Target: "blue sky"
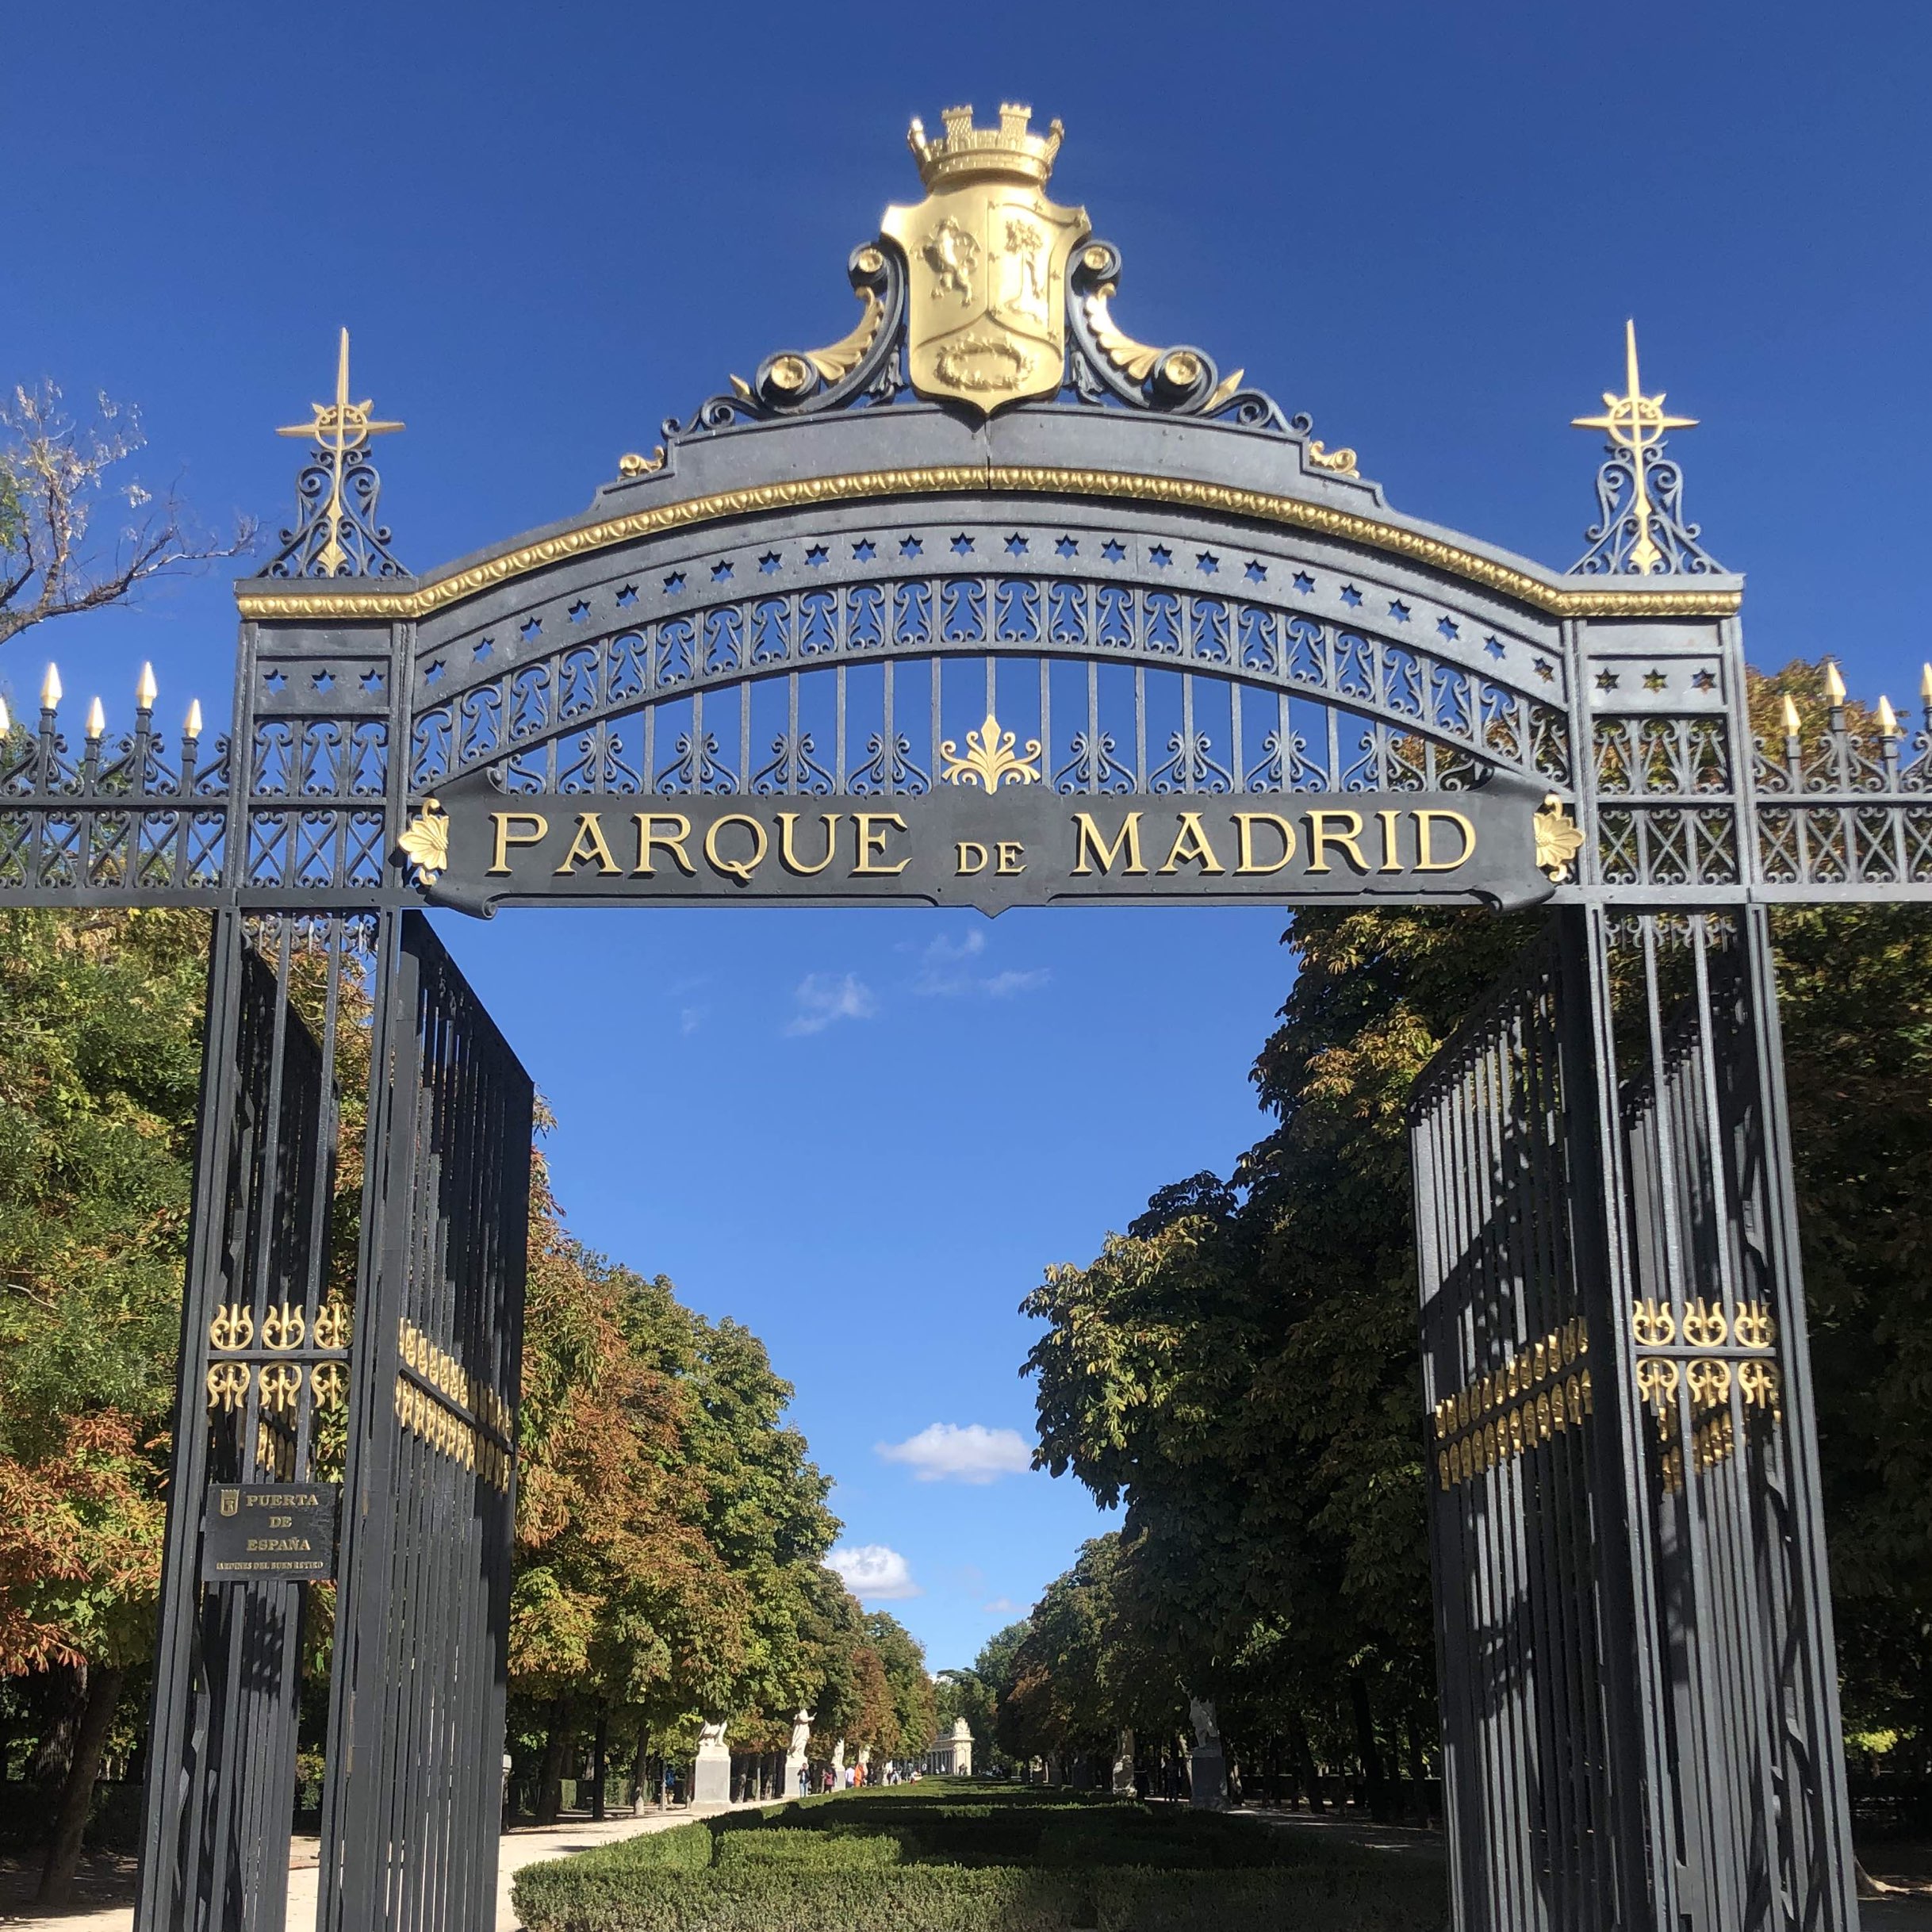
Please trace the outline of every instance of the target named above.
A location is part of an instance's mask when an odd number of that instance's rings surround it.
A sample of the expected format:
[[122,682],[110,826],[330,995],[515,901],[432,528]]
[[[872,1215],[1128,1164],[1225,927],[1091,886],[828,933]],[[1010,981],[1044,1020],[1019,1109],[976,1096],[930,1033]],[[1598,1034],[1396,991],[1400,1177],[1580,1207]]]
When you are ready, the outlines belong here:
[[[1054,186],[1125,255],[1117,318],[1148,341],[1194,340],[1351,447],[1401,508],[1563,565],[1593,508],[1593,441],[1566,426],[1620,378],[1623,319],[1637,316],[1647,385],[1703,426],[1679,438],[1689,509],[1719,560],[1747,573],[1746,646],[1761,665],[1835,650],[1855,692],[1910,699],[1932,640],[1919,570],[1928,512],[1926,15],[1919,7],[1687,4],[1642,20],[1572,6],[1406,4],[918,8],[472,4],[459,6],[17,8],[7,28],[8,241],[0,259],[0,379],[53,378],[144,405],[149,484],[178,480],[207,517],[286,516],[296,449],[269,433],[327,393],[336,327],[355,330],[356,390],[409,425],[379,451],[398,552],[420,569],[581,508],[622,453],[769,351],[845,331],[846,253],[917,187],[903,128],[954,102],[1025,98],[1068,130]],[[1263,1130],[1244,1075],[1288,982],[1275,914],[1112,910],[977,917],[904,911],[512,914],[445,930],[562,1117],[552,1156],[573,1224],[588,1238],[765,1336],[837,1492],[850,1545],[885,1550],[868,1570],[941,1665],[964,1662],[1100,1521],[1070,1485],[1001,1469],[1031,1418],[1017,1303],[1048,1261],[1085,1257],[1161,1183],[1230,1160]],[[234,632],[225,585],[209,578],[24,638],[0,659],[0,689],[18,702],[56,655],[76,705],[98,690],[122,723],[141,660],[155,661],[170,722],[191,693],[224,710]]]

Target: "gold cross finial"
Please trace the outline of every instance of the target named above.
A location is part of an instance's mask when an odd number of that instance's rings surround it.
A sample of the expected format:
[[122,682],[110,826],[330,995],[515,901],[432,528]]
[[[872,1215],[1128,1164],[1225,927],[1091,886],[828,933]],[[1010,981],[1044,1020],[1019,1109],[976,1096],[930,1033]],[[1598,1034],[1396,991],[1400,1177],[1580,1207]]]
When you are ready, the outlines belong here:
[[335,575],[347,557],[339,539],[343,520],[343,481],[345,456],[361,447],[370,436],[401,430],[406,426],[401,421],[373,419],[373,401],[351,401],[349,382],[350,336],[346,327],[340,331],[335,396],[332,404],[312,404],[312,422],[278,427],[278,435],[310,439],[328,459],[332,476],[330,500],[325,514],[329,530],[328,541],[317,558],[324,574]]
[[1650,534],[1654,511],[1648,493],[1645,473],[1646,453],[1661,442],[1666,431],[1697,426],[1696,420],[1669,416],[1663,412],[1664,393],[1646,397],[1641,390],[1634,319],[1626,321],[1627,386],[1624,395],[1604,392],[1604,414],[1573,420],[1573,427],[1601,429],[1615,447],[1631,455],[1633,483],[1632,510],[1637,523],[1637,539],[1630,556],[1639,573],[1649,573],[1663,557]]

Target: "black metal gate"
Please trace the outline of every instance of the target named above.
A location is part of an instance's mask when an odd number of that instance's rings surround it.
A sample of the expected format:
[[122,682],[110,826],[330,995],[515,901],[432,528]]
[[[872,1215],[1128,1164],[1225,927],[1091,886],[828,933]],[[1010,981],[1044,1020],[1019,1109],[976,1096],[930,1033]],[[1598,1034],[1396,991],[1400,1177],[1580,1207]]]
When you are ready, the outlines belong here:
[[338,1763],[322,1818],[321,1927],[419,1929],[493,1924],[502,1778],[491,1741],[503,1737],[515,1466],[534,1095],[530,1079],[420,914],[404,914],[394,934],[371,1083],[374,1146],[365,1243],[374,1292],[367,1344],[358,1353],[350,1421],[343,1569],[351,1579],[332,1678],[331,1750]]
[[[485,1922],[493,1907],[500,1774],[473,1740],[501,1734],[532,1102],[531,1084],[419,913],[369,919],[217,918],[172,1493],[197,1500],[227,1484],[345,1495],[328,1754],[355,1777],[330,1780],[324,1820],[323,1924],[408,1927]],[[209,1581],[202,1574],[202,1512],[171,1508],[138,1916],[142,1931],[281,1932],[285,1916],[306,1583],[275,1579]],[[352,1038],[368,1043],[369,1167],[361,1198],[359,1268],[334,1186],[343,1052]]]
[[[243,1926],[278,1932],[283,1922],[294,1788],[300,1646],[309,1585],[282,1579],[203,1582],[201,1500],[214,1484],[308,1487],[325,1478],[318,1437],[346,1397],[351,1313],[328,1265],[338,1121],[335,1071],[345,972],[361,922],[254,922],[224,912],[214,922],[190,1263],[182,1329],[182,1392],[174,1429],[170,1489],[191,1504],[169,1509],[138,1925],[146,1928]],[[306,1019],[293,997],[298,979],[309,995]]]
[[1432,1427],[1432,1524],[1454,1889],[1460,1927],[1672,1926],[1692,1932],[1766,1932],[1856,1925],[1811,1420],[1775,1018],[1764,914],[1635,914],[1613,922],[1564,912],[1418,1083],[1411,1110],[1426,1390]]

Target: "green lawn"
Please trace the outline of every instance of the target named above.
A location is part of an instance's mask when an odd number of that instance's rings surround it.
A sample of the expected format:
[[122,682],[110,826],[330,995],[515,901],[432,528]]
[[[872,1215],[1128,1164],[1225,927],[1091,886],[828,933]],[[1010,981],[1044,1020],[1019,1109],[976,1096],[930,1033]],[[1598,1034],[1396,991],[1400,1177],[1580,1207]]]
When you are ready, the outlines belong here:
[[1410,1861],[1221,1815],[1060,1791],[935,1780],[798,1801],[773,1811],[734,1813],[526,1869],[515,1880],[513,1900],[529,1932],[1436,1932],[1447,1915],[1441,1876]]

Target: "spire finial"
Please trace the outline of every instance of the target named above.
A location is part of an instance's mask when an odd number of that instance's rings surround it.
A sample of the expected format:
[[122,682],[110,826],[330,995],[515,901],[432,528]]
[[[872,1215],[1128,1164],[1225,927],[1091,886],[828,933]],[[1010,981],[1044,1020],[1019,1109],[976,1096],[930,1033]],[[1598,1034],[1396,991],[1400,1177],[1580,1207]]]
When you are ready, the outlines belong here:
[[137,708],[145,711],[152,711],[158,693],[158,687],[151,663],[144,661],[137,685],[136,696]]
[[42,709],[51,711],[57,709],[63,695],[63,687],[56,665],[49,662],[40,690]]
[[[346,327],[340,329],[334,401],[312,404],[312,421],[278,427],[278,435],[310,439],[314,455],[301,489],[302,514],[295,529],[282,532],[283,546],[266,573],[282,576],[394,575],[402,573],[386,550],[388,532],[374,526],[374,512],[378,485],[365,447],[371,437],[400,431],[406,426],[400,420],[375,419],[373,400],[352,401],[350,384],[350,335]],[[326,485],[326,500],[316,501]],[[312,493],[307,479],[317,479]]]
[[197,738],[202,734],[203,724],[201,707],[198,698],[191,700],[184,722],[184,734],[187,738]]
[[1846,702],[1847,690],[1835,659],[1827,658],[1825,665],[1825,688],[1829,703],[1834,707],[1842,707]]
[[1697,530],[1682,523],[1677,512],[1678,481],[1674,466],[1664,464],[1661,455],[1666,431],[1697,426],[1697,420],[1669,415],[1664,409],[1665,393],[1644,394],[1633,317],[1626,323],[1626,378],[1624,393],[1603,392],[1604,412],[1571,420],[1573,427],[1602,430],[1606,437],[1611,459],[1599,474],[1600,525],[1589,532],[1593,548],[1575,569],[1588,573],[1639,573],[1715,568],[1696,542]]

